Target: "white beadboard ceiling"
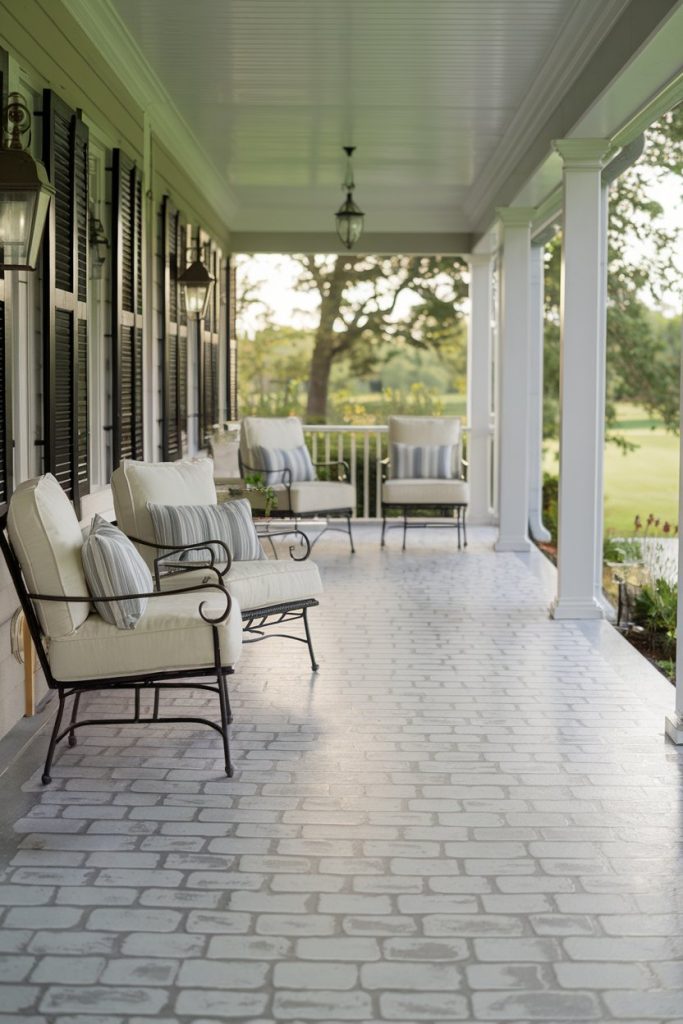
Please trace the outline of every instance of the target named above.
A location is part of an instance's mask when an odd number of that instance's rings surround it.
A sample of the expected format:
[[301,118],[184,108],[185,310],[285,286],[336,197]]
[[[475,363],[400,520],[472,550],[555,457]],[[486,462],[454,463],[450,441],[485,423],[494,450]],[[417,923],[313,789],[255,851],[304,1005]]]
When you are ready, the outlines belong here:
[[490,206],[509,170],[513,169],[627,7],[630,0],[192,0],[110,0],[113,7],[223,179],[235,205],[231,228],[237,232],[327,232],[342,195],[343,144],[355,144],[356,200],[366,213],[366,229],[381,233],[484,231]]

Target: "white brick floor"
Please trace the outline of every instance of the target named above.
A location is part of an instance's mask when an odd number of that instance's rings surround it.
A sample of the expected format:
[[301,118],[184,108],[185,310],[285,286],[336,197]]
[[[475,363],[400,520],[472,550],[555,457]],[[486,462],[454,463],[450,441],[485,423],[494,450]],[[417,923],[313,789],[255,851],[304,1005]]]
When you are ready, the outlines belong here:
[[5,814],[16,818],[7,787],[23,785],[23,817],[5,823],[0,881],[0,1023],[135,1024],[144,1020],[198,1022],[476,1021],[683,1021],[683,753],[663,740],[663,713],[673,705],[673,690],[605,624],[554,623],[545,614],[552,592],[552,571],[540,556],[493,555],[491,532],[472,531],[470,549],[457,554],[449,531],[412,531],[405,555],[396,533],[380,553],[377,528],[357,529],[359,554],[351,558],[340,535],[327,537],[316,550],[327,593],[311,620],[322,670],[312,678],[304,646],[275,641],[246,648],[233,683],[235,778],[221,775],[219,740],[210,730],[154,727],[83,730],[76,750],[60,750],[49,789],[38,782],[45,738],[40,737],[3,781]]

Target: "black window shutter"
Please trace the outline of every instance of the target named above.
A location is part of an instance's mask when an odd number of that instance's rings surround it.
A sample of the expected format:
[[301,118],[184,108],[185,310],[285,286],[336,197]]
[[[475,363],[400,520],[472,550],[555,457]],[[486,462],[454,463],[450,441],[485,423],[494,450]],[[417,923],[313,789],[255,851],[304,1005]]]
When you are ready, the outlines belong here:
[[78,115],[50,90],[45,90],[43,101],[43,156],[49,177],[56,189],[55,199],[50,204],[43,247],[43,320],[44,434],[45,470],[53,473],[72,500],[79,515],[81,498],[89,492],[88,377],[87,347],[88,251],[87,226],[88,196],[88,131]]
[[234,421],[238,419],[238,354],[236,324],[236,271],[234,258],[229,258],[225,269],[227,301],[227,357],[226,362],[227,378],[226,382],[227,392],[227,418]]
[[119,149],[114,149],[112,155],[112,216],[113,234],[112,257],[112,301],[113,431],[113,462],[115,467],[124,459],[142,459],[144,442],[143,391],[142,221],[142,177],[134,162]]
[[161,209],[163,276],[163,301],[161,322],[162,364],[162,453],[164,460],[173,461],[183,456],[183,439],[187,431],[187,318],[183,293],[177,281],[185,266],[186,238],[186,227],[168,195],[163,197]]
[[11,378],[9,350],[5,326],[5,285],[3,272],[0,267],[0,515],[7,511],[7,506],[12,490],[12,478],[13,458],[12,454],[11,389]]
[[[11,374],[9,360],[9,351],[5,326],[5,289],[4,272],[0,262],[0,514],[5,514],[12,489],[12,477],[13,459],[12,455],[11,390]],[[4,89],[3,74],[0,69],[0,105],[4,105]]]

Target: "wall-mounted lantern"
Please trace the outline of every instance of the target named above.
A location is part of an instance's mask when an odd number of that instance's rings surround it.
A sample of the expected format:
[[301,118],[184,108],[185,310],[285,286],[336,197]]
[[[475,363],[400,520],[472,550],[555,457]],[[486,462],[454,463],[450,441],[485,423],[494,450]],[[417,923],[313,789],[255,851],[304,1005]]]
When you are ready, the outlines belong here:
[[35,269],[51,197],[55,195],[55,188],[50,183],[44,166],[26,151],[22,137],[30,131],[31,117],[26,103],[20,92],[9,93],[7,106],[3,110],[3,137],[0,149],[0,265],[5,270],[12,269],[31,270]]
[[178,282],[184,292],[187,315],[200,320],[205,318],[215,279],[201,259],[201,247],[197,246],[197,255],[193,262],[179,275]]

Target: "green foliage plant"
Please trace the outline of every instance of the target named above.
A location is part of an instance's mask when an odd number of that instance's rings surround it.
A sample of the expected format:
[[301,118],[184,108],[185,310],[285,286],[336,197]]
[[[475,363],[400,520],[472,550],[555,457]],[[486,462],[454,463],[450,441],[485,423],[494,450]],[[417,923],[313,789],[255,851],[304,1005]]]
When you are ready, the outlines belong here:
[[261,474],[255,473],[245,477],[245,482],[248,486],[264,497],[264,516],[269,516],[272,510],[278,506],[278,498],[276,493],[272,486],[266,485]]
[[674,659],[675,655],[677,608],[677,584],[661,577],[642,587],[635,599],[633,616],[634,622],[645,630],[654,648],[666,658]]

